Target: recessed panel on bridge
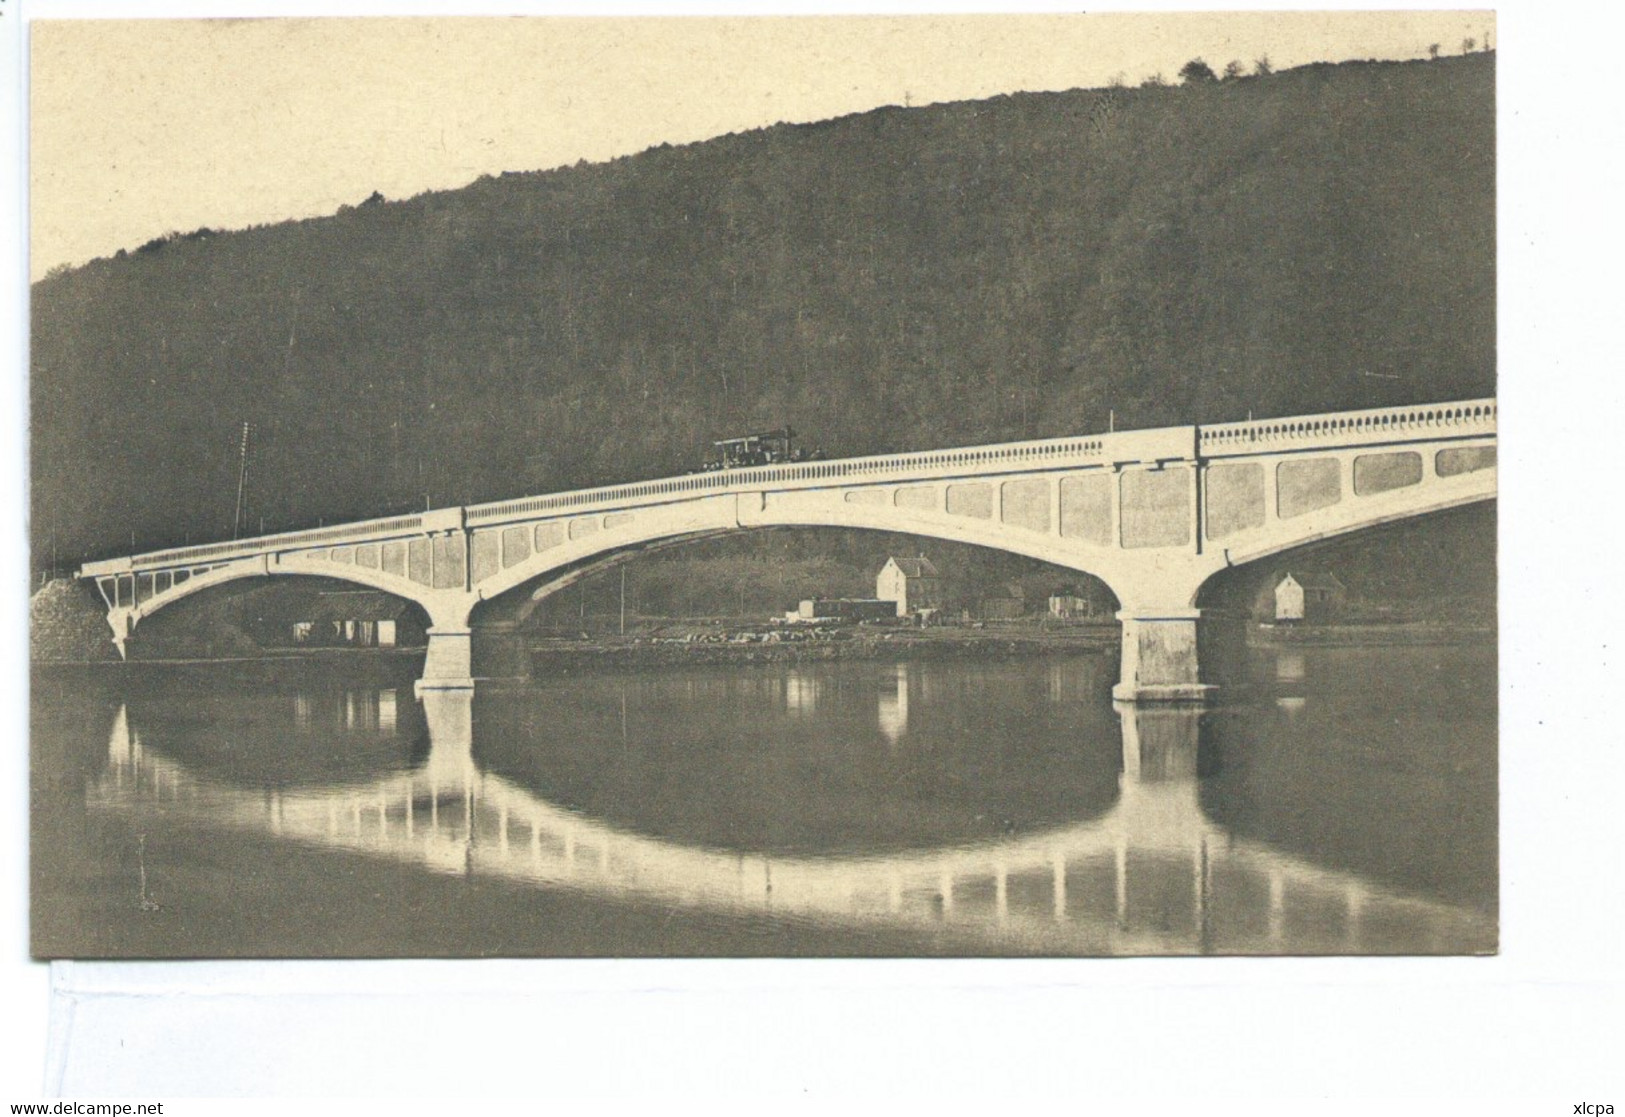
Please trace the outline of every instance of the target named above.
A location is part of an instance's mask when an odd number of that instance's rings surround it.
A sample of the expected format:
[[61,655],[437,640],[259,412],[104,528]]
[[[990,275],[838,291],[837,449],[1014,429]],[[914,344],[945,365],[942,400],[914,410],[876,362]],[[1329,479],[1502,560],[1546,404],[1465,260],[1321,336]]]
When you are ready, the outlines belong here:
[[947,492],[947,510],[950,514],[983,519],[991,519],[993,512],[993,490],[991,484],[978,482],[949,485]]
[[504,569],[511,567],[529,558],[532,553],[530,531],[524,526],[505,528],[501,536],[501,562]]
[[534,548],[538,553],[553,548],[565,543],[567,536],[566,524],[561,521],[552,521],[536,525],[534,532]]
[[1073,538],[1104,546],[1112,542],[1112,492],[1113,475],[1097,470],[1077,475],[1063,477],[1060,482],[1060,535]]
[[1435,463],[1436,473],[1441,477],[1450,477],[1486,469],[1496,468],[1497,460],[1497,448],[1493,446],[1447,448],[1437,452]]
[[1130,549],[1189,545],[1191,537],[1193,471],[1184,465],[1157,470],[1128,470],[1120,475],[1121,492],[1122,546]]
[[1323,457],[1283,462],[1277,466],[1277,495],[1278,515],[1283,519],[1289,519],[1338,503],[1342,495],[1340,462],[1336,458]]
[[894,499],[896,507],[913,510],[932,511],[941,507],[942,498],[938,487],[930,485],[915,485],[897,488]]
[[471,577],[473,582],[478,583],[499,572],[501,564],[501,541],[498,533],[494,531],[477,531],[472,534],[470,542],[471,560]]
[[417,538],[409,541],[408,567],[410,580],[425,586],[430,584],[432,576],[432,564],[430,540],[426,538]]
[[1050,529],[1050,498],[1052,482],[1047,479],[1024,479],[1004,482],[1001,487],[1001,521],[1008,525],[1036,532],[1047,533]]
[[435,589],[454,589],[464,586],[466,577],[465,552],[461,538],[449,536],[438,536],[433,541],[433,559],[432,584]]
[[1421,454],[1412,450],[1387,453],[1359,455],[1354,462],[1353,487],[1357,495],[1371,495],[1421,483],[1423,470]]
[[1206,537],[1215,540],[1264,526],[1266,516],[1264,467],[1258,463],[1213,465],[1205,473],[1206,495]]

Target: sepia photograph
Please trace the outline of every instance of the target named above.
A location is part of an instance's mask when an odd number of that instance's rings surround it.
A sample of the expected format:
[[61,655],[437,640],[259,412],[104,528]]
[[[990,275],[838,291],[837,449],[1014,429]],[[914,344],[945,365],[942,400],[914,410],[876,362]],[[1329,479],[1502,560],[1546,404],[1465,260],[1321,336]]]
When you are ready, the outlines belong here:
[[1497,562],[1497,28],[1493,11],[1326,11],[714,18],[39,19],[29,23],[29,935],[36,959],[1485,956],[1501,950]]

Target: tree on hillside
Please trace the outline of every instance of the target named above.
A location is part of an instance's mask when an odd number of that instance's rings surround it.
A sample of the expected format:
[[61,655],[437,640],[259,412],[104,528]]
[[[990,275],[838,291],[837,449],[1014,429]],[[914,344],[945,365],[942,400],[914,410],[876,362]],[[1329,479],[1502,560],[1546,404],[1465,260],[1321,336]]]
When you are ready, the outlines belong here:
[[1258,76],[1265,76],[1270,75],[1273,71],[1273,66],[1267,54],[1255,59],[1254,68],[1254,73]]
[[1209,64],[1199,57],[1187,62],[1177,74],[1185,84],[1211,83],[1218,80],[1217,76]]
[[1431,59],[1437,59],[1440,53],[1441,47],[1440,43],[1435,42],[1429,45],[1428,50]]
[[1226,64],[1223,73],[1224,80],[1234,80],[1243,76],[1245,71],[1242,63],[1238,60],[1232,60]]

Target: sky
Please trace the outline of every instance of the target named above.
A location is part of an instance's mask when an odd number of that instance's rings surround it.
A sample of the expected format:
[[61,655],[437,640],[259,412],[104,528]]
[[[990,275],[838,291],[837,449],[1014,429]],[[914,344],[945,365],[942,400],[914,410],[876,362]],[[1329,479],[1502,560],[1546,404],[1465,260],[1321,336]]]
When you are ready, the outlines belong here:
[[30,277],[130,248],[174,230],[226,229],[326,214],[378,191],[392,199],[464,185],[482,175],[605,160],[663,143],[685,143],[780,122],[825,119],[881,106],[984,98],[1003,92],[1101,86],[1118,76],[1133,85],[1158,72],[1172,80],[1185,61],[1200,56],[1215,67],[1267,57],[1277,69],[1319,60],[1424,58],[1431,43],[1458,54],[1465,38],[1494,40],[1494,13],[1401,11],[1077,15],[712,18],[36,19],[30,26]]

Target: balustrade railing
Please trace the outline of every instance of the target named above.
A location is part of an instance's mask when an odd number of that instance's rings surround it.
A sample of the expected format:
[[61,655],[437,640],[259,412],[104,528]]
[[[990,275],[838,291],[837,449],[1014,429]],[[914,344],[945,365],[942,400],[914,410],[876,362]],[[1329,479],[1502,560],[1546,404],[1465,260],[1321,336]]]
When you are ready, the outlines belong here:
[[921,476],[1010,470],[1098,460],[1105,455],[1111,435],[1093,436],[831,460],[745,467],[470,506],[466,514],[469,524],[484,524],[549,512],[572,512],[639,501],[758,491],[764,487],[810,487],[846,481],[905,480]]
[[1284,444],[1322,442],[1335,444],[1433,437],[1446,433],[1465,436],[1496,431],[1496,399],[1484,399],[1448,403],[1268,419],[1200,426],[1197,451],[1203,456],[1267,449]]
[[[415,515],[364,521],[344,525],[248,538],[212,544],[177,548],[131,556],[131,566],[148,567],[191,565],[293,549],[330,542],[385,537],[410,533],[422,526],[424,517]],[[88,564],[86,569],[99,564]]]
[[1206,425],[1106,433],[1085,436],[829,460],[782,463],[707,472],[507,500],[225,542],[169,549],[84,566],[85,575],[200,564],[341,542],[358,542],[463,526],[482,526],[552,514],[574,514],[630,504],[759,491],[765,487],[802,489],[836,484],[935,480],[1086,465],[1233,455],[1280,449],[1306,449],[1318,443],[1341,445],[1494,434],[1497,400],[1487,399]]

